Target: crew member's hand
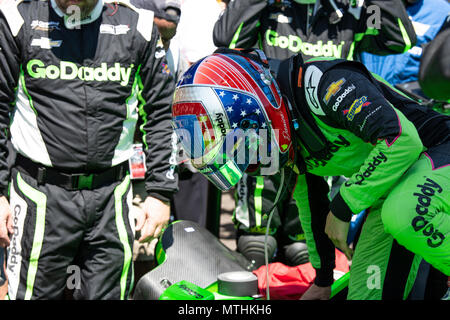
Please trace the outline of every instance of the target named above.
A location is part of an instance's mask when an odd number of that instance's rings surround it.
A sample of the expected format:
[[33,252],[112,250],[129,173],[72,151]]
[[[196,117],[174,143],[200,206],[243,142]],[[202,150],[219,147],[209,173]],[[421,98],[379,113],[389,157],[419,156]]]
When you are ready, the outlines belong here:
[[10,208],[9,203],[6,197],[1,195],[0,200],[0,247],[5,247],[9,246],[10,242],[9,235],[13,233],[12,217]]
[[345,222],[339,219],[330,211],[327,217],[326,221],[325,232],[336,247],[340,249],[346,256],[348,260],[352,260],[353,253],[352,249],[348,246],[347,241],[348,234],[350,222]]
[[313,283],[309,289],[301,296],[300,300],[329,300],[331,293],[331,286],[323,287],[318,286],[314,284]]
[[139,238],[139,242],[149,242],[154,238],[158,238],[169,222],[170,216],[170,204],[164,202],[160,200],[150,196],[145,199],[143,210],[143,214],[136,217],[137,219],[136,230],[141,232],[141,237]]

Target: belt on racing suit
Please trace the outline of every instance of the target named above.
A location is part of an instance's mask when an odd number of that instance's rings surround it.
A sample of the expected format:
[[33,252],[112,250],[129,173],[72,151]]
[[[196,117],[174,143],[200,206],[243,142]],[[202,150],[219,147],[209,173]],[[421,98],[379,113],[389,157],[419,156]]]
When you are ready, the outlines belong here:
[[39,186],[46,183],[59,186],[67,190],[72,191],[86,189],[93,189],[110,184],[123,179],[128,173],[128,162],[126,161],[118,165],[109,168],[97,173],[65,173],[58,170],[57,169],[39,164],[19,154],[16,156],[15,167],[20,171],[22,171],[37,180]]

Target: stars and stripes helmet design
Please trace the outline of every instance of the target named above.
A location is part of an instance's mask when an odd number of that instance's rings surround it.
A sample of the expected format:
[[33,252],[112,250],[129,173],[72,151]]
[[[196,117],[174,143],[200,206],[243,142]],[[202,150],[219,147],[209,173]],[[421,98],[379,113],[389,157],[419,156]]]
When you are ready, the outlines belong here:
[[261,51],[255,51],[256,55],[235,50],[220,50],[198,61],[185,72],[176,87],[172,109],[173,126],[182,146],[193,166],[221,190],[228,190],[237,183],[245,171],[263,175],[275,174],[287,162],[292,151],[290,120],[277,84],[270,72],[265,57]]

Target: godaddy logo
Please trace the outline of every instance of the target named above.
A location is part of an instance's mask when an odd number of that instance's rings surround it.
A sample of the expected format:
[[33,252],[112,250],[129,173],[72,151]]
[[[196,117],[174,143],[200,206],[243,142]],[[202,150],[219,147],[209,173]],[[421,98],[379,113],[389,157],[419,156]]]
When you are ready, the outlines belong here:
[[41,60],[33,59],[28,62],[27,67],[27,71],[30,76],[34,78],[52,79],[73,80],[77,78],[83,81],[106,81],[119,82],[121,86],[126,86],[129,82],[131,74],[131,71],[134,67],[133,63],[127,68],[121,66],[120,63],[114,63],[114,66],[108,68],[107,63],[103,63],[97,68],[84,66],[80,67],[74,63],[66,61],[60,61],[60,65],[50,65],[46,66]]
[[304,55],[319,57],[318,56],[341,58],[342,48],[345,42],[341,41],[339,45],[335,45],[331,40],[327,41],[325,45],[321,39],[315,44],[302,41],[301,38],[295,35],[281,36],[275,31],[271,30],[267,30],[265,37],[267,44],[271,46],[277,46],[283,49],[287,48],[291,51],[297,53],[301,51]]

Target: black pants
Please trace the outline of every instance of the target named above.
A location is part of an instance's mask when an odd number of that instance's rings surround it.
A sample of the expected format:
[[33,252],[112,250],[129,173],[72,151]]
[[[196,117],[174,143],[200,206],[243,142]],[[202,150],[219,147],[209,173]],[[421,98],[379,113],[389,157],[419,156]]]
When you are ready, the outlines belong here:
[[179,191],[174,195],[172,205],[172,213],[175,220],[187,220],[196,222],[201,226],[206,227],[207,223],[208,185],[208,180],[199,173],[193,173],[186,170],[179,174]]
[[[274,204],[275,200],[281,181],[281,174],[269,176],[251,176],[244,174],[243,178],[237,183],[235,196],[236,202],[236,208],[234,217],[233,217],[238,236],[249,234],[253,235],[258,234],[265,234],[267,224],[270,212]],[[292,197],[293,192],[297,179],[297,175],[286,169],[285,188],[275,208],[270,227],[270,233],[279,241],[279,246],[292,244],[294,242],[304,242],[305,238],[299,217],[298,209],[295,201]]]
[[134,222],[129,215],[129,208],[131,204],[130,181],[129,176],[120,181],[91,190],[83,190],[69,191],[53,184],[38,185],[35,179],[13,168],[10,198],[14,230],[8,250],[7,272],[8,276],[8,295],[10,299],[61,299],[66,288],[74,289],[74,299],[126,299],[131,291],[133,273],[132,256],[132,246],[134,239]]

